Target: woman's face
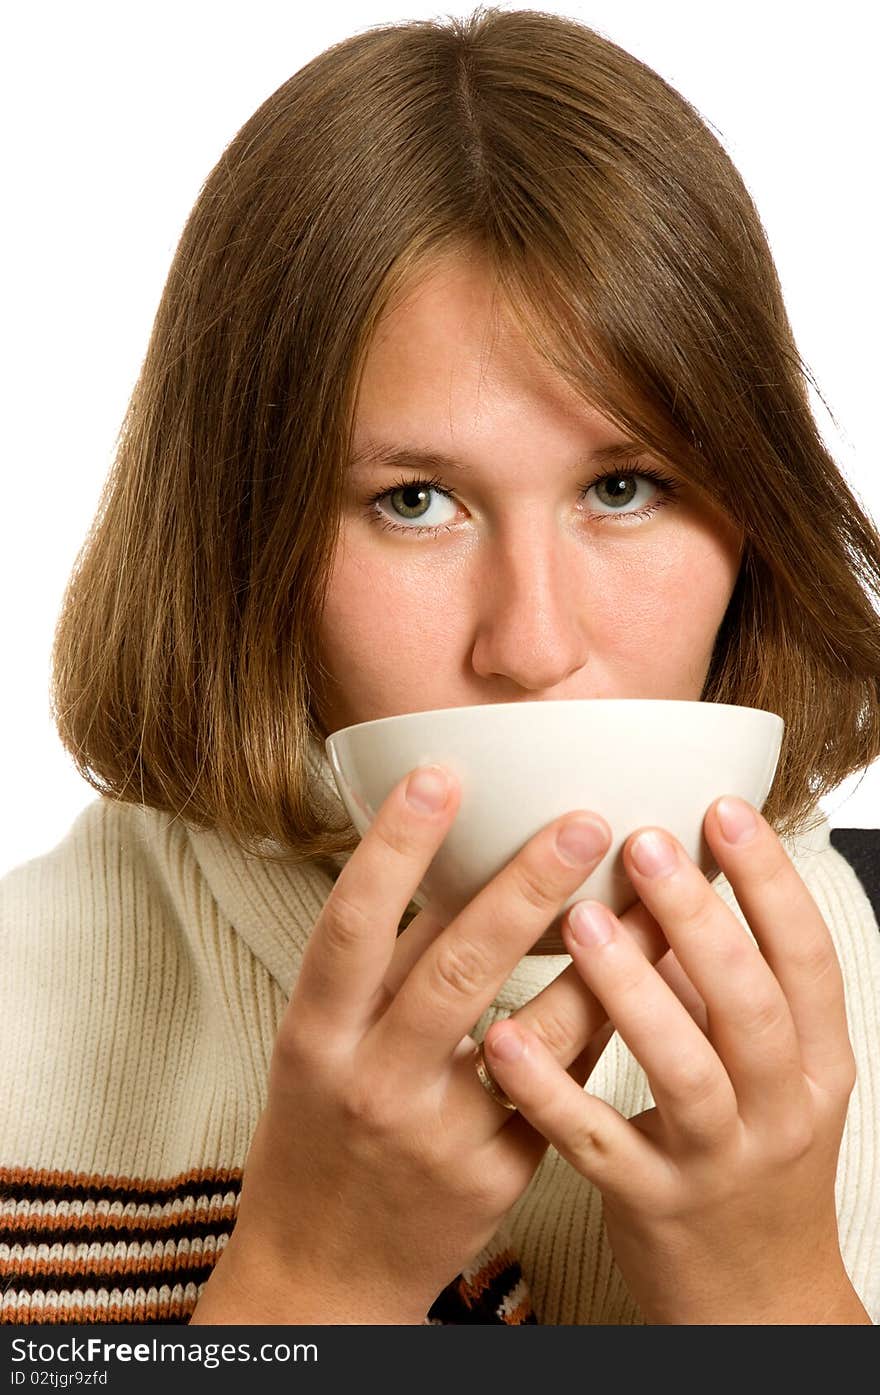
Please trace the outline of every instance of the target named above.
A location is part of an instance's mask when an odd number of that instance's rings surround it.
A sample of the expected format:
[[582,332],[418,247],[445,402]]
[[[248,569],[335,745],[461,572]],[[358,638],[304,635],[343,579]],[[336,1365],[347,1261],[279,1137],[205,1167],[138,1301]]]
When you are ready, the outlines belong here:
[[[584,407],[532,351],[512,321],[495,317],[488,279],[465,260],[444,263],[382,320],[368,357],[356,414],[353,459],[370,450],[404,453],[392,464],[366,460],[350,467],[347,498],[321,629],[322,658],[331,678],[319,706],[328,733],[349,724],[418,710],[525,700],[603,698],[700,699],[718,629],[738,575],[742,535],[726,516],[700,501],[667,462],[644,455],[631,460],[596,456],[626,438],[606,417]],[[681,487],[671,492],[638,471],[652,467]],[[412,460],[415,451],[448,457],[448,463]]]

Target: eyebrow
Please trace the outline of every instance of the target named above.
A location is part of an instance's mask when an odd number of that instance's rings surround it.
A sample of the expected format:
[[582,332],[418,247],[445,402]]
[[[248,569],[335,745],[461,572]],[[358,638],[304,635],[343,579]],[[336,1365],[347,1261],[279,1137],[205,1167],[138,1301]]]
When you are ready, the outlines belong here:
[[[416,466],[430,470],[457,471],[464,474],[473,472],[473,467],[456,458],[439,451],[406,445],[393,445],[379,442],[366,444],[350,457],[349,468],[355,470],[363,466],[404,468]],[[572,471],[598,465],[615,464],[621,461],[630,461],[650,453],[649,448],[642,443],[634,440],[624,440],[599,449],[576,461],[571,467]]]

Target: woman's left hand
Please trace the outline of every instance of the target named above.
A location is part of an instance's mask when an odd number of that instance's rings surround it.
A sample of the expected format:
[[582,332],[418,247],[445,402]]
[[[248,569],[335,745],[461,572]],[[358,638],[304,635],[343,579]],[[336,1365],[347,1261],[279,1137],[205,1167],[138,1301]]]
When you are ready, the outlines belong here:
[[[626,869],[641,901],[659,924],[685,973],[706,1005],[705,1032],[608,908],[589,901],[595,930],[576,931],[574,907],[565,919],[565,939],[579,972],[645,1071],[656,1106],[630,1120],[579,1086],[531,1032],[508,1021],[492,1026],[484,1043],[493,1075],[526,1119],[603,1194],[605,1223],[617,1263],[646,1321],[653,1323],[870,1323],[849,1281],[840,1252],[834,1183],[848,1102],[855,1080],[855,1060],[848,1033],[841,971],[827,925],[776,834],[750,804],[729,798],[741,837],[725,838],[716,801],[704,819],[704,833],[718,865],[728,878],[757,946],[676,840],[662,830],[639,831],[624,846]],[[517,1037],[524,1048],[517,1059],[504,1059],[497,1048]]]

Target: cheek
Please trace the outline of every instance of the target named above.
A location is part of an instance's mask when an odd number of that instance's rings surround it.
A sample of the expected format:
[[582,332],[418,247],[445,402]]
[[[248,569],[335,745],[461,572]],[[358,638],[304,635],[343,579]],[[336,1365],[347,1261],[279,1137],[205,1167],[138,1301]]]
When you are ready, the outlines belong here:
[[689,527],[665,535],[660,546],[618,554],[602,575],[593,575],[593,587],[606,600],[595,609],[590,629],[594,652],[603,656],[612,673],[615,669],[632,691],[647,696],[692,696],[702,688],[718,629],[726,611],[738,575],[740,550],[738,538],[720,530]]
[[658,640],[662,636],[670,644],[698,643],[702,635],[714,634],[726,608],[732,586],[727,569],[712,565],[713,558],[707,556],[696,569],[689,560],[664,558],[663,563],[648,572],[642,571],[638,583],[634,583],[619,606],[613,608],[619,616],[625,613],[628,632],[640,638]]
[[427,688],[437,681],[437,668],[426,664],[426,650],[435,661],[459,644],[464,616],[449,592],[453,581],[441,580],[427,557],[403,565],[390,557],[374,556],[341,546],[333,569],[320,629],[323,658],[336,678],[344,674],[347,688],[380,697],[391,688],[397,691],[418,676]]

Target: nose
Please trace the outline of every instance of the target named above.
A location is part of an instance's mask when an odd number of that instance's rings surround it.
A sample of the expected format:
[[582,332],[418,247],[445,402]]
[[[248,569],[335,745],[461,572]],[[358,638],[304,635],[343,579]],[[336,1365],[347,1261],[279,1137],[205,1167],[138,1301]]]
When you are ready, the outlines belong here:
[[555,690],[587,664],[589,654],[585,597],[583,547],[551,525],[535,525],[532,520],[486,547],[484,566],[479,570],[476,632],[472,652],[472,668],[483,679],[503,678],[530,692]]

